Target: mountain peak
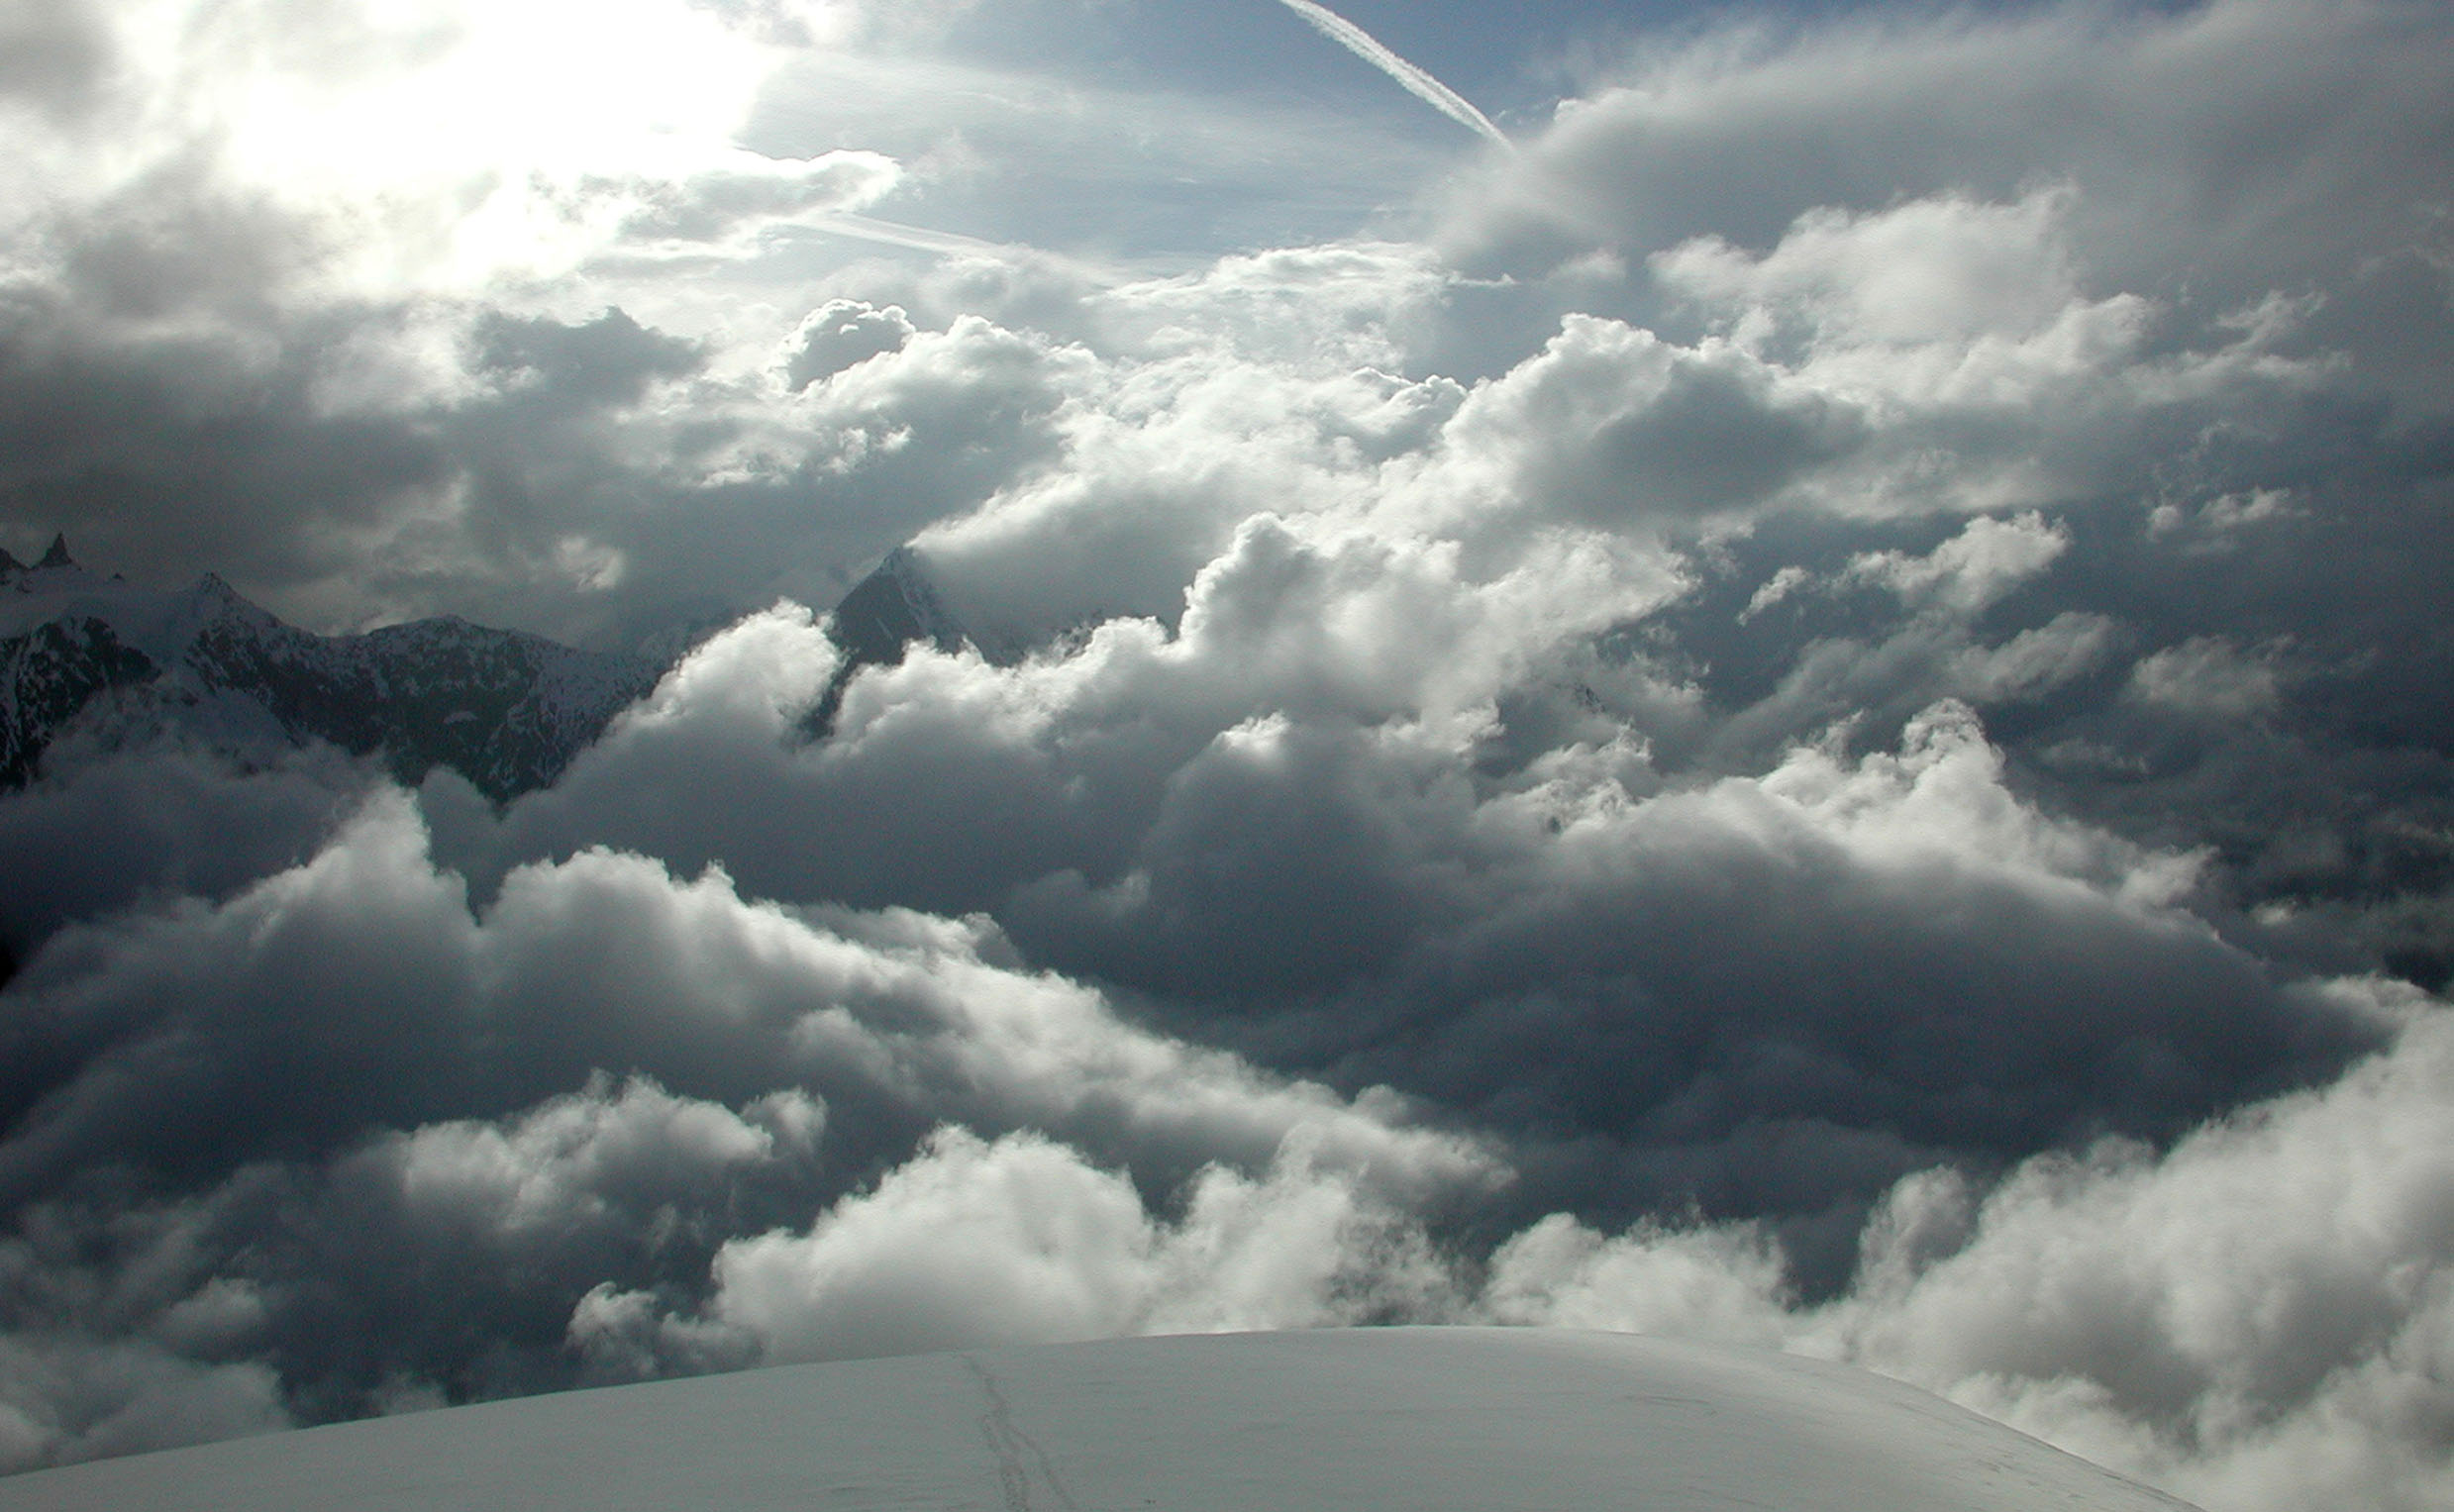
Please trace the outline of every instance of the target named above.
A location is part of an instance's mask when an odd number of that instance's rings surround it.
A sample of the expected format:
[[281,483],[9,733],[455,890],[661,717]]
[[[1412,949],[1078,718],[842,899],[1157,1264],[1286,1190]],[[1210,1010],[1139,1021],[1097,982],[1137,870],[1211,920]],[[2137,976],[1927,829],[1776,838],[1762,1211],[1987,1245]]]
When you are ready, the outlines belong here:
[[234,617],[255,622],[260,627],[279,623],[277,618],[243,596],[216,572],[208,571],[186,592],[186,611],[202,620]]
[[39,569],[74,566],[63,532],[55,534],[54,539],[44,555],[34,566]]
[[924,642],[951,653],[963,645],[963,632],[945,608],[917,554],[908,547],[899,547],[887,554],[878,567],[847,593],[833,612],[830,633],[847,654],[848,664],[899,664],[909,644]]
[[906,544],[889,552],[876,568],[848,592],[828,617],[828,634],[844,655],[835,675],[804,723],[810,734],[823,738],[831,729],[849,681],[866,666],[900,664],[911,645],[925,643],[951,655],[967,644],[965,632],[944,605],[917,552]]

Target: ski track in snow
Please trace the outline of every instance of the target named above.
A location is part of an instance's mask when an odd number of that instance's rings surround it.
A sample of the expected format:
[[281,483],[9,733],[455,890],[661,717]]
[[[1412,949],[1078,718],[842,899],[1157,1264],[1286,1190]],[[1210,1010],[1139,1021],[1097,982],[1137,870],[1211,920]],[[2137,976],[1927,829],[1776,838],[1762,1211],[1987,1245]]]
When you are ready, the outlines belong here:
[[1034,1512],[1030,1492],[1033,1466],[1066,1512],[1080,1512],[1079,1506],[1062,1480],[1043,1447],[1014,1422],[1010,1406],[997,1378],[968,1353],[960,1358],[967,1368],[978,1379],[989,1406],[980,1423],[983,1437],[996,1462],[1001,1493],[1007,1512]]

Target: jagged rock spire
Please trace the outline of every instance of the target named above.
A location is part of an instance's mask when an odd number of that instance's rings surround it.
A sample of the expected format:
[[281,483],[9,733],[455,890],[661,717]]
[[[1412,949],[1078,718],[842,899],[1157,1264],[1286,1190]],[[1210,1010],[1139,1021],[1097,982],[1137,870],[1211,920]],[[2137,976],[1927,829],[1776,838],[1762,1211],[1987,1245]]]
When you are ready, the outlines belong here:
[[62,531],[56,534],[53,541],[45,554],[36,564],[37,569],[70,566],[74,565]]

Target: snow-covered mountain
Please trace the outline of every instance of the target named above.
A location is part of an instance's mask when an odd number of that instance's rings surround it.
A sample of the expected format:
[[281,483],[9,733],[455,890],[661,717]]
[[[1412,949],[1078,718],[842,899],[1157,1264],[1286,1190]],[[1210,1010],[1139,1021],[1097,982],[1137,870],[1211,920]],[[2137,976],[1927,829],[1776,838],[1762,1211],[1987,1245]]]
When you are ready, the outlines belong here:
[[[358,634],[325,637],[287,625],[210,574],[178,593],[142,588],[80,566],[57,538],[45,557],[28,566],[0,549],[0,792],[27,783],[54,745],[73,737],[111,749],[171,735],[247,756],[260,756],[318,739],[358,755],[381,751],[399,776],[414,782],[435,766],[451,767],[498,802],[550,783],[605,727],[717,623],[676,628],[668,656],[608,655],[575,650],[528,633],[484,628],[455,617],[427,619]],[[838,603],[827,624],[844,661],[804,723],[815,737],[828,733],[849,681],[866,666],[898,664],[912,643],[954,652],[974,640],[948,607],[909,547],[896,549]]]
[[209,574],[186,590],[162,593],[79,567],[59,540],[31,567],[0,552],[0,790],[33,778],[47,752],[72,735],[110,748],[170,734],[250,756],[320,739],[355,754],[381,752],[398,774],[414,782],[436,765],[451,767],[498,801],[550,782],[622,709],[651,687],[662,668],[643,658],[574,650],[537,636],[443,617],[330,638],[288,626]]
[[1173,1512],[1319,1512],[1332,1508],[1458,1512],[1691,1512],[1742,1507],[1806,1512],[2189,1512],[2185,1505],[1896,1381],[1797,1358],[1600,1333],[1496,1329],[1365,1329],[1149,1339],[850,1361],[586,1391],[381,1419],[38,1472],[0,1480],[0,1512],[126,1508],[365,1512],[451,1507],[775,1509],[1169,1509]]

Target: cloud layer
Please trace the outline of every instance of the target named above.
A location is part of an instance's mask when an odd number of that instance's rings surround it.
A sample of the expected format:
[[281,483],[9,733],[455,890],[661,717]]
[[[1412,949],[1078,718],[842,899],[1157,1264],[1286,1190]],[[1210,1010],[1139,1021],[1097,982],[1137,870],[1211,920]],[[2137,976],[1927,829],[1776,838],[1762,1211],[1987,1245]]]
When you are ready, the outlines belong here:
[[[1102,75],[1073,7],[637,4],[580,28],[555,8],[324,9],[300,31],[254,7],[38,8],[0,102],[34,147],[0,195],[0,544],[27,557],[65,528],[87,560],[164,582],[209,567],[322,628],[444,610],[685,656],[552,786],[499,808],[446,771],[411,792],[327,750],[265,759],[89,732],[0,804],[0,1463],[17,1467],[426,1404],[755,1362],[1138,1332],[1461,1320],[1598,1325],[1774,1343],[1903,1376],[2217,1508],[2426,1507],[2454,1492],[2446,1372],[2445,982],[2454,963],[2449,466],[2448,25],[2431,7],[2267,4],[1722,25],[1601,56],[1505,157],[1353,128],[1377,216],[1184,251],[1145,227],[1196,161],[1221,224],[1314,226],[1302,110],[1267,94]],[[824,609],[903,543],[962,633],[849,674]],[[477,82],[503,113],[405,141],[368,117]],[[1032,200],[1062,158],[1121,207],[1067,240]],[[859,77],[863,131],[826,103]]]

